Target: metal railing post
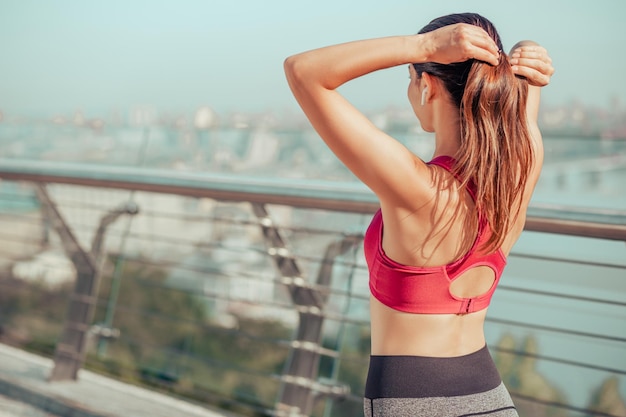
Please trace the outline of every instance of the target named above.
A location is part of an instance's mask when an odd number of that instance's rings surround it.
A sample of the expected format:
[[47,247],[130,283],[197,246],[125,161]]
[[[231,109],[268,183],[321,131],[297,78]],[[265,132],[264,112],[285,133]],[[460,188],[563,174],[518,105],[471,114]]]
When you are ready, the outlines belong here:
[[336,395],[348,392],[345,387],[327,387],[317,381],[321,354],[325,349],[321,346],[324,317],[323,311],[328,298],[321,289],[330,286],[332,275],[332,269],[335,257],[344,253],[361,241],[357,236],[349,236],[338,242],[331,243],[327,249],[315,285],[306,282],[296,261],[290,253],[277,227],[275,227],[263,204],[252,203],[253,211],[259,220],[269,253],[272,257],[282,276],[282,281],[287,287],[298,312],[299,322],[296,334],[292,343],[288,362],[284,373],[281,377],[281,388],[275,411],[277,416],[301,417],[310,415],[317,395]]
[[120,216],[124,214],[135,214],[139,211],[135,205],[128,205],[107,214],[100,220],[100,224],[92,243],[92,248],[90,252],[84,250],[49,195],[44,184],[38,183],[36,189],[38,197],[48,215],[52,226],[59,236],[64,250],[76,269],[77,275],[75,284],[67,311],[62,334],[56,346],[54,357],[54,366],[49,377],[49,381],[68,380],[75,380],[85,358],[87,338],[95,310],[98,285],[99,271],[97,264],[102,254],[102,245],[106,228]]
[[96,300],[93,295],[97,268],[93,256],[82,249],[79,243],[49,195],[44,184],[37,184],[37,195],[49,216],[52,226],[59,236],[61,240],[63,248],[75,267],[77,274],[74,290],[71,296],[61,337],[56,346],[54,357],[54,367],[49,377],[50,381],[76,379],[78,371],[82,365],[84,354],[84,349],[90,325],[90,320]]

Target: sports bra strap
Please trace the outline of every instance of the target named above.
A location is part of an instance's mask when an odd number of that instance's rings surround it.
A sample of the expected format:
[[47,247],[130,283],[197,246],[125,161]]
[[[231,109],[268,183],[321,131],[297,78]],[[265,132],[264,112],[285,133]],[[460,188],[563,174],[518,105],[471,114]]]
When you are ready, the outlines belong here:
[[[431,165],[436,165],[441,167],[452,174],[458,181],[462,182],[464,180],[458,176],[454,171],[454,166],[456,161],[453,157],[446,155],[442,155],[432,159],[431,161],[426,164]],[[476,186],[474,182],[470,180],[467,186],[468,191],[475,202],[476,199]]]

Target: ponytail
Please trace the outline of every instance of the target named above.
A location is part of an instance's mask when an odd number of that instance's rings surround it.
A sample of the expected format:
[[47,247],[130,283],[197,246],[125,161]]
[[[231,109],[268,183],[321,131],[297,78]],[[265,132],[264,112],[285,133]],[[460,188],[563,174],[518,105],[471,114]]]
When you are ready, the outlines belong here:
[[[534,154],[526,117],[526,106],[528,86],[527,81],[514,75],[507,56],[502,53],[497,67],[475,59],[446,65],[433,62],[413,64],[419,77],[424,71],[442,80],[455,105],[460,109],[461,131],[461,145],[456,155],[455,174],[462,179],[464,186],[473,183],[476,191],[475,202],[481,221],[488,223],[492,233],[482,249],[491,252],[498,248],[513,225],[520,210],[522,197],[533,162]],[[418,33],[426,33],[451,24],[462,23],[472,24],[483,28],[502,50],[501,40],[493,24],[482,16],[472,13],[446,15],[433,20]]]
[[464,186],[471,181],[476,189],[475,202],[477,209],[481,216],[490,226],[492,233],[485,245],[486,251],[494,251],[500,246],[519,214],[521,200],[531,168],[533,160],[533,147],[526,120],[527,82],[515,76],[506,55],[501,54],[499,65],[494,66],[478,61],[472,61],[460,106],[462,140],[456,158],[455,173],[464,180]]

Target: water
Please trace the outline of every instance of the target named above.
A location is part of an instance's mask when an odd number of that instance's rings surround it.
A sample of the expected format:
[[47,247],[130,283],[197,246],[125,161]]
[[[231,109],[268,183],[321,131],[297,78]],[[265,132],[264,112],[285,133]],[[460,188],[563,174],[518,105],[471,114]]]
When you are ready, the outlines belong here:
[[[357,181],[355,177],[345,169],[312,130],[278,129],[246,129],[226,128],[200,132],[159,127],[144,128],[126,127],[108,128],[101,131],[62,125],[39,124],[27,125],[0,124],[0,157],[81,162],[97,164],[156,167],[181,170],[210,171],[287,178],[302,178]],[[544,140],[545,155],[544,168],[533,199],[535,204],[569,206],[600,209],[626,210],[626,140],[554,137],[546,136]],[[423,159],[428,159],[433,150],[432,137],[402,131],[391,133]]]

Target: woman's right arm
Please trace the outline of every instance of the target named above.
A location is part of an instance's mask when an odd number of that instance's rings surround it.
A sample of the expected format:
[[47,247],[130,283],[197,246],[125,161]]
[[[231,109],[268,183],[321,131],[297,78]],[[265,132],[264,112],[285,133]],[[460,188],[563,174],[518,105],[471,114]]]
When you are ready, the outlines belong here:
[[543,160],[543,151],[542,136],[538,124],[538,117],[540,102],[541,88],[547,85],[554,71],[551,59],[545,49],[535,42],[531,41],[519,41],[512,49],[510,55],[510,61],[512,65],[512,70],[516,75],[525,77],[528,82],[528,91],[526,111],[526,116],[529,129],[535,145],[535,166],[532,174],[532,180],[528,182],[527,199],[529,200],[539,175]]
[[545,49],[535,42],[531,41],[519,41],[512,49],[510,55],[513,72],[517,75],[525,77],[529,83],[529,87],[527,105],[527,116],[530,122],[537,123],[540,98],[540,88],[548,85],[550,78],[554,72],[551,59]]

